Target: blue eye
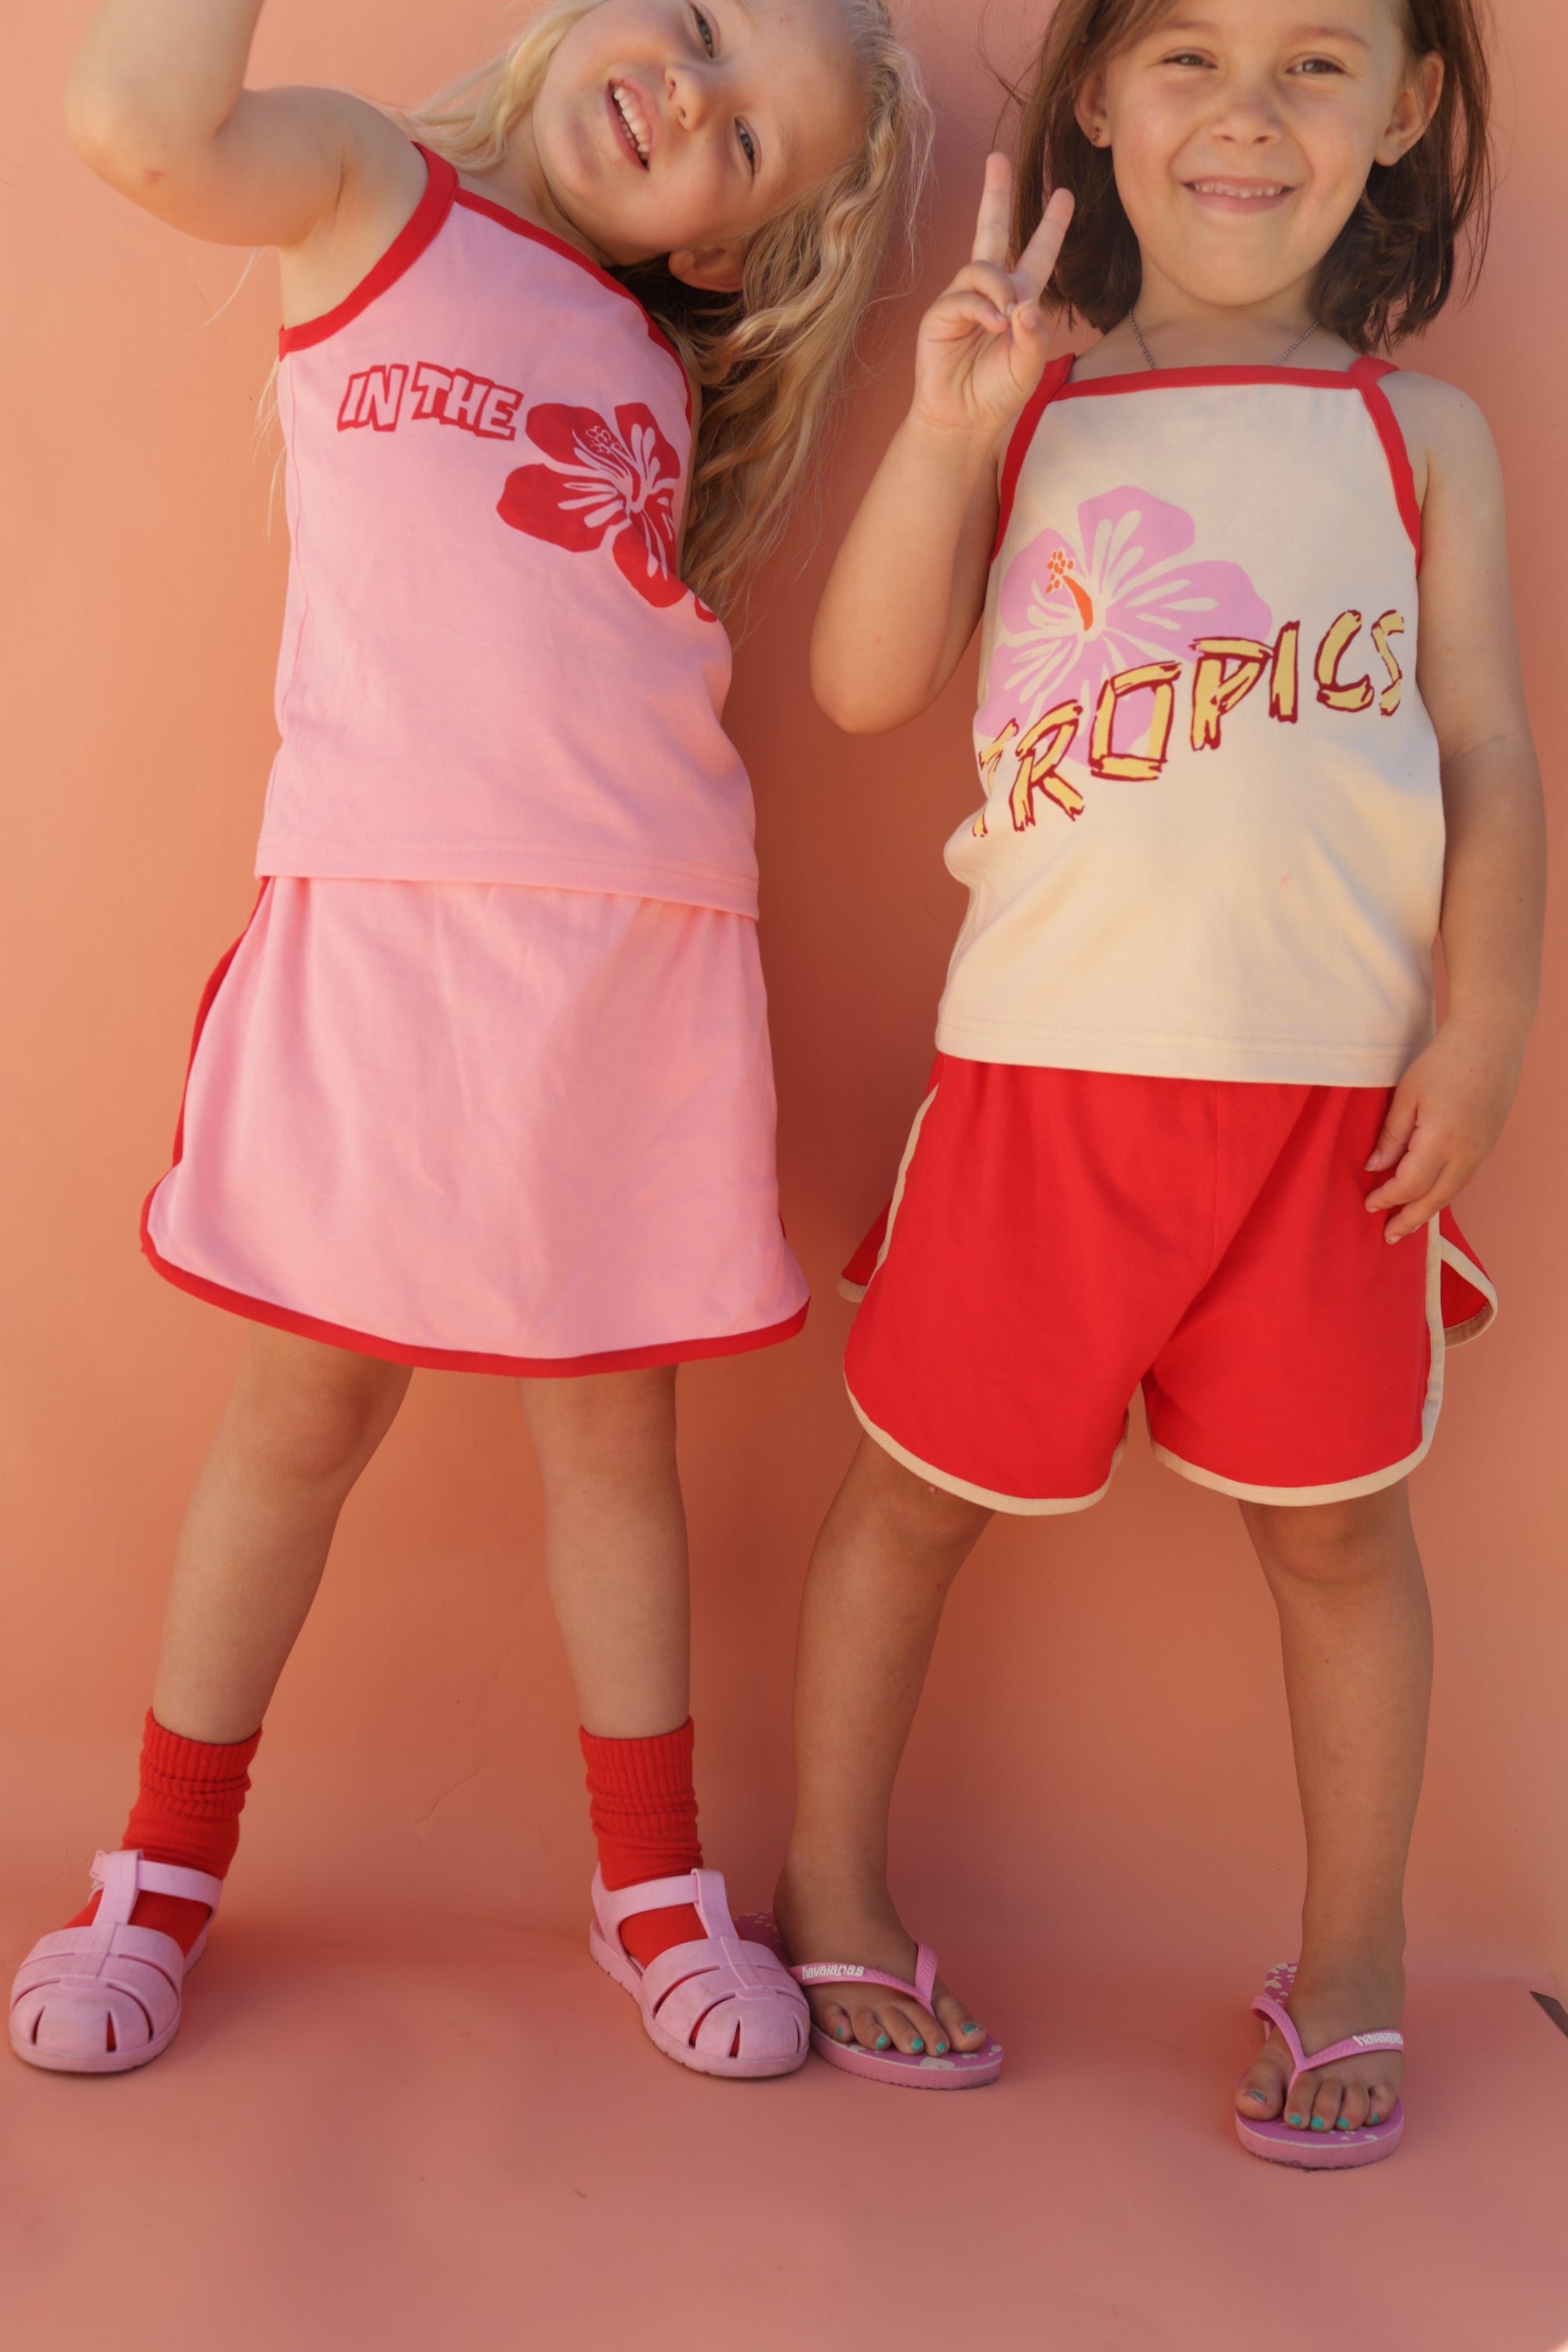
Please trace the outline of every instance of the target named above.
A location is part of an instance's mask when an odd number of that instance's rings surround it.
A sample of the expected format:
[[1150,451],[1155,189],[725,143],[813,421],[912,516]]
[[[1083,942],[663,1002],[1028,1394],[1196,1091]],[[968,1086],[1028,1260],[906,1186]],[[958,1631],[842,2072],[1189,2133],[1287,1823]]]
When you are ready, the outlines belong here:
[[700,36],[709,57],[716,56],[716,44],[711,24],[700,9],[694,8],[692,12]]
[[755,174],[757,168],[757,150],[752,135],[744,124],[738,123],[736,127],[739,140],[752,173]]

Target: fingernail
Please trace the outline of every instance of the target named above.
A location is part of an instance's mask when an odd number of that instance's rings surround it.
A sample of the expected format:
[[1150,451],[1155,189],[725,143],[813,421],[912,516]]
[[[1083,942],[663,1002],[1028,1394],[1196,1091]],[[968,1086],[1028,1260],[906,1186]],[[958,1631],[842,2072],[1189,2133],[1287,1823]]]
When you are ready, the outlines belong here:
[[878,2049],[883,2049],[889,2046],[889,2037],[884,2033],[879,2035],[874,2046]]
[[1324,2118],[1313,2117],[1311,2124],[1311,2129],[1315,2131],[1324,2131],[1329,2127]]
[[922,2037],[915,2036],[910,2044],[911,2054],[923,2053],[925,2046]]
[[1040,323],[1040,313],[1037,306],[1032,302],[1020,306],[1017,314],[1019,322],[1026,331],[1033,331]]

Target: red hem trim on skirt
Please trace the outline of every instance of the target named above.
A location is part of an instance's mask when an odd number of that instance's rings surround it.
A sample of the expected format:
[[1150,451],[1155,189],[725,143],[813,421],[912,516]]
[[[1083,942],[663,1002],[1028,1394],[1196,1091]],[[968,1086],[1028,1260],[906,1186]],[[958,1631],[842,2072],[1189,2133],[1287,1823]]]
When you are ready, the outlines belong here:
[[231,1289],[169,1263],[163,1257],[151,1239],[148,1218],[153,1194],[150,1194],[142,1217],[142,1249],[153,1269],[174,1286],[244,1318],[359,1354],[417,1368],[528,1378],[574,1377],[723,1357],[781,1343],[797,1334],[806,1321],[809,1301],[779,1324],[741,1334],[676,1341],[570,1358],[527,1359],[417,1347],[341,1327]]

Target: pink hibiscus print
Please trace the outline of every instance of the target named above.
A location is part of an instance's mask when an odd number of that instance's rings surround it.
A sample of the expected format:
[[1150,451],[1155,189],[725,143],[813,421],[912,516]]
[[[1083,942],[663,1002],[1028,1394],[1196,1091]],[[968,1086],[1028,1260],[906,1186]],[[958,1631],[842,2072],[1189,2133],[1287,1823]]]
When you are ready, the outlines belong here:
[[677,499],[680,486],[680,460],[645,404],[616,407],[614,426],[591,408],[544,403],[529,413],[527,436],[554,463],[528,465],[509,475],[497,511],[510,526],[574,552],[596,551],[612,530],[614,561],[633,587],[654,606],[672,606],[689,593],[676,570]]
[[992,744],[1011,718],[1022,732],[1057,704],[1077,699],[1085,714],[1070,755],[1083,761],[1100,690],[1109,677],[1154,661],[1189,658],[1194,638],[1218,635],[1269,639],[1272,617],[1242,568],[1226,561],[1189,559],[1196,530],[1188,513],[1144,490],[1126,485],[1080,505],[1076,540],[1051,527],[1018,552],[1003,580],[989,695],[976,722],[978,745]]

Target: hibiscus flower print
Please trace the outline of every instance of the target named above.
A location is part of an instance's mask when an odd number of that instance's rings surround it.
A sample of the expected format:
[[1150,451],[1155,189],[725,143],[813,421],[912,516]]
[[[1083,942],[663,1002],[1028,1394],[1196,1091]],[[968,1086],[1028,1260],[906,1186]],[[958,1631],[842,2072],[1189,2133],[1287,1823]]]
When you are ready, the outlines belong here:
[[673,606],[688,593],[676,568],[680,461],[645,404],[616,407],[614,425],[590,408],[544,403],[529,413],[526,428],[529,437],[553,463],[524,466],[509,476],[497,509],[503,521],[520,530],[574,552],[595,551],[612,533],[612,552],[620,572],[654,606]]
[[1015,556],[1003,581],[987,700],[977,719],[977,745],[992,744],[1012,719],[1022,733],[1055,706],[1078,700],[1085,715],[1068,757],[1086,761],[1088,738],[1102,687],[1114,675],[1156,661],[1187,658],[1197,637],[1218,635],[1268,640],[1272,618],[1244,570],[1230,562],[1191,558],[1196,530],[1188,513],[1142,489],[1127,485],[1085,502],[1079,508],[1076,535],[1049,527]]

